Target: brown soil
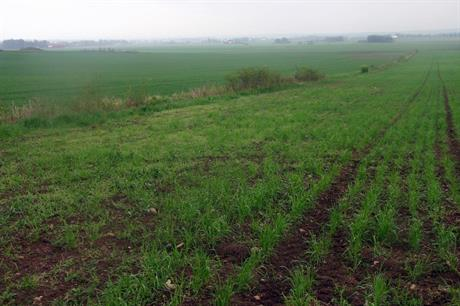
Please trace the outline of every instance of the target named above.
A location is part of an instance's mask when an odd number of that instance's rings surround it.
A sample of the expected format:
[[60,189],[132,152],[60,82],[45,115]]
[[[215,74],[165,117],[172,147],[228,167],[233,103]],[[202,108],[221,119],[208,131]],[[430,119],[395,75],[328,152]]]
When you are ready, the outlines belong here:
[[[331,185],[327,191],[321,194],[317,203],[317,208],[312,210],[310,214],[305,214],[303,220],[296,226],[296,230],[289,233],[285,239],[276,247],[270,260],[263,268],[264,272],[259,275],[259,285],[249,295],[243,294],[237,295],[233,298],[232,305],[238,305],[242,304],[247,305],[253,304],[256,305],[273,305],[282,304],[284,295],[290,290],[289,276],[290,270],[306,258],[306,252],[308,249],[307,239],[313,235],[319,235],[323,225],[328,221],[331,209],[345,193],[349,184],[354,179],[359,161],[354,159],[350,164],[343,168],[339,175]],[[258,300],[253,299],[257,294]]]
[[338,286],[344,290],[343,294],[352,305],[364,305],[364,291],[357,285],[363,280],[364,274],[355,273],[349,268],[345,257],[345,253],[347,248],[347,238],[345,233],[343,230],[339,230],[333,237],[333,243],[331,251],[318,268],[316,272],[316,282],[314,288],[313,287],[317,300],[326,304],[331,304],[336,293],[336,290]]
[[[9,262],[10,269],[14,274],[11,281],[18,281],[26,276],[40,276],[51,272],[55,266],[68,260],[74,260],[80,256],[79,250],[66,250],[62,248],[54,246],[48,240],[44,239],[39,241],[31,243],[25,240],[20,240],[15,242],[17,249],[22,250],[16,255],[14,259],[5,258],[5,262]],[[38,298],[41,303],[47,303],[59,296],[64,294],[75,285],[70,282],[58,282],[54,283],[52,279],[40,279],[38,288],[25,289],[20,291],[15,297],[15,303],[19,305],[25,305],[34,303],[34,298]]]
[[247,246],[240,244],[236,242],[229,242],[227,243],[220,243],[216,248],[216,253],[224,264],[229,262],[235,264],[241,264],[244,260],[248,258],[250,254],[250,250]]
[[[222,265],[217,272],[217,281],[222,283],[229,277],[235,274],[237,266],[239,266],[250,256],[251,252],[250,248],[246,245],[238,241],[238,237],[231,235],[223,238],[211,252],[213,256],[217,257]],[[213,298],[213,286],[207,286],[198,297],[184,297],[183,306],[187,305],[191,306],[198,305],[212,305]],[[252,234],[249,224],[245,223],[239,231],[243,232],[245,237],[250,237]],[[186,271],[185,274],[191,276],[191,271]]]
[[103,237],[96,242],[97,255],[89,255],[88,251],[96,249],[83,249],[79,248],[73,249],[66,249],[54,246],[48,240],[43,240],[32,243],[28,241],[21,241],[19,248],[20,250],[14,259],[7,259],[10,272],[14,273],[9,282],[20,282],[23,277],[28,276],[34,276],[38,278],[38,283],[36,287],[28,289],[27,288],[15,290],[15,303],[19,305],[42,304],[46,305],[59,298],[63,298],[70,289],[85,285],[85,281],[81,279],[67,279],[68,273],[76,273],[84,277],[89,277],[85,271],[80,271],[80,267],[90,261],[96,263],[96,273],[99,279],[99,284],[103,285],[108,278],[110,272],[120,261],[110,256],[114,251],[119,252],[127,252],[131,251],[131,247],[125,242],[112,237]]
[[440,72],[439,67],[438,68],[438,75],[443,85],[444,108],[445,108],[447,128],[448,144],[450,153],[454,159],[456,163],[456,174],[460,179],[460,143],[457,136],[455,126],[453,119],[452,112],[449,101],[449,96],[448,91]]
[[[87,240],[83,235],[79,236],[80,241],[76,248],[67,248],[56,246],[51,243],[52,232],[44,233],[39,241],[33,242],[21,236],[13,237],[14,254],[8,257],[0,254],[0,261],[10,274],[7,278],[11,284],[20,282],[24,276],[38,276],[38,285],[32,288],[15,289],[14,302],[19,305],[29,305],[33,304],[46,305],[58,299],[64,298],[70,290],[74,288],[87,286],[91,277],[83,267],[90,265],[95,267],[95,273],[98,277],[98,289],[102,288],[113,272],[121,263],[122,254],[128,254],[139,250],[140,245],[119,237],[118,234],[125,224],[120,221],[127,218],[124,209],[133,206],[124,194],[117,194],[100,203],[110,212],[111,223],[103,227],[101,237],[92,242]],[[151,229],[154,225],[154,218],[149,214],[135,219]],[[85,221],[78,216],[74,216],[65,221],[70,224],[79,224]],[[53,217],[46,223],[54,228],[61,226],[62,222]],[[67,278],[70,273],[80,276],[77,278]],[[138,267],[132,267],[133,271]],[[1,286],[6,288],[6,284]]]

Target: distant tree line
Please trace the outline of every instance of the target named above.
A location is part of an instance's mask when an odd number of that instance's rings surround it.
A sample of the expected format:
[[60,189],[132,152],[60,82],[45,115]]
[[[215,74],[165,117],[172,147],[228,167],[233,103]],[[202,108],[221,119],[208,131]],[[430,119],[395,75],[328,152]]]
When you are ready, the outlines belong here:
[[460,37],[460,32],[452,32],[450,33],[429,34],[399,34],[398,36],[402,38],[416,38],[414,39],[421,38],[455,38]]
[[50,42],[46,40],[35,40],[13,39],[8,39],[0,43],[0,48],[8,50],[17,50],[31,48],[37,48],[41,49],[48,48],[81,47],[102,47],[116,45],[125,45],[129,44],[129,41],[123,40],[88,40],[72,41],[68,41]]
[[341,42],[345,41],[345,38],[342,36],[329,36],[324,39],[325,42]]
[[246,37],[240,37],[242,38],[237,38],[225,40],[223,42],[224,44],[233,45],[237,44],[244,45],[248,45],[250,42],[250,38]]
[[285,37],[281,38],[278,38],[274,40],[274,43],[277,44],[289,44],[291,43],[289,39]]
[[367,38],[367,42],[372,43],[390,43],[394,41],[393,37],[389,35],[369,35]]
[[1,44],[1,48],[9,50],[14,50],[28,48],[47,48],[49,44],[49,42],[45,40],[36,40],[28,41],[21,39],[7,39],[9,40],[4,40]]
[[67,42],[65,43],[70,47],[85,47],[102,46],[119,45],[128,44],[129,42],[125,40],[81,40],[77,41]]

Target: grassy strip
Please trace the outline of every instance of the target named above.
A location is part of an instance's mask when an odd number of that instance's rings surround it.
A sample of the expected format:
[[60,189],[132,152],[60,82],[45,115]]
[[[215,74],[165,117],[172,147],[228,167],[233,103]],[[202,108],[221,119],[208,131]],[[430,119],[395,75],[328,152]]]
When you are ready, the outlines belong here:
[[317,71],[304,67],[296,71],[293,77],[286,77],[265,67],[255,67],[242,69],[228,76],[226,85],[206,85],[183,92],[175,93],[169,96],[151,96],[141,89],[129,88],[126,97],[111,97],[101,96],[95,88],[88,88],[83,96],[69,104],[52,104],[39,101],[31,101],[27,104],[20,106],[13,105],[9,108],[4,109],[0,108],[0,122],[2,122],[2,134],[6,134],[10,125],[4,123],[16,123],[16,127],[32,128],[43,127],[52,127],[69,125],[84,126],[99,123],[115,117],[122,117],[130,114],[134,111],[147,112],[157,112],[169,109],[184,107],[192,105],[201,105],[210,103],[217,98],[223,98],[232,99],[244,95],[266,93],[301,86],[308,82],[318,81],[325,77]]
[[[94,84],[87,86],[80,97],[69,103],[49,103],[36,98],[21,106],[0,107],[0,138],[16,137],[32,129],[41,128],[66,127],[84,127],[103,123],[113,119],[124,118],[134,114],[143,114],[196,105],[205,105],[214,102],[217,98],[231,100],[241,96],[270,92],[303,86],[305,83],[317,81],[324,79],[325,75],[316,70],[306,67],[298,67],[292,76],[283,76],[279,73],[271,70],[266,67],[255,67],[251,68],[245,68],[227,76],[227,83],[223,85],[208,84],[183,92],[178,92],[167,96],[149,95],[144,87],[129,87],[125,95],[113,97],[101,95]],[[376,70],[381,70],[408,61],[418,52],[412,51],[390,62],[379,66]],[[342,74],[340,78],[352,77],[355,73]]]

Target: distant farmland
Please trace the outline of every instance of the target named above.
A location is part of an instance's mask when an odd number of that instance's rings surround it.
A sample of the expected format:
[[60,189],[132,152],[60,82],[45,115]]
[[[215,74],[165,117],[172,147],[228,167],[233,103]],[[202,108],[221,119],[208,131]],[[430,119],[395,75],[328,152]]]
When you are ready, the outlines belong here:
[[[70,114],[58,119],[37,116],[0,125],[0,305],[253,305],[460,305],[460,57],[457,44],[446,43],[369,45],[360,44],[264,48],[186,49],[164,52],[113,54],[68,52],[0,53],[1,69],[3,102],[47,94],[65,104],[99,73],[99,89],[106,95],[122,95],[129,85],[137,85],[151,77],[150,89],[166,94],[208,82],[222,82],[225,75],[237,68],[265,64],[292,77],[296,65],[309,65],[327,76],[259,91],[223,91],[211,97],[183,96],[177,99],[154,99],[125,109],[78,113],[78,124],[69,126]],[[244,77],[253,73],[258,81],[267,76],[279,81],[279,75],[270,70],[245,70]],[[370,69],[359,70],[362,65],[375,65]]]
[[417,48],[415,44],[404,44],[388,46],[380,46],[346,44],[342,45],[239,47],[183,47],[148,49],[136,52],[60,51],[20,52],[1,52],[0,57],[0,104],[21,104],[32,98],[40,98],[45,101],[63,103],[84,94],[89,89],[96,90],[98,94],[121,96],[126,94],[130,87],[143,89],[152,94],[168,94],[200,86],[209,83],[222,83],[226,75],[242,67],[255,66],[267,66],[285,73],[292,73],[295,67],[307,65],[329,74],[358,72],[361,65],[381,64]]

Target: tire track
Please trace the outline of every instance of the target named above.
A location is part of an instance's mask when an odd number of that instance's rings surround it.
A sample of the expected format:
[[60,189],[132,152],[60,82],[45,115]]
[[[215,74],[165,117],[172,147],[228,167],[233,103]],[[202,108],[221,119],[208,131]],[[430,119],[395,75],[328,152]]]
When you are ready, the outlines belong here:
[[[460,228],[460,212],[458,209],[458,204],[449,195],[453,187],[451,182],[447,177],[445,166],[442,161],[445,153],[442,148],[442,143],[439,133],[439,128],[437,125],[436,136],[436,141],[434,147],[437,171],[437,176],[444,193],[443,201],[445,212],[442,220],[445,225],[452,226],[456,228]],[[438,76],[442,86],[442,92],[446,116],[445,118],[447,125],[447,144],[449,153],[453,158],[455,163],[456,177],[460,179],[459,171],[460,161],[460,147],[456,133],[449,101],[448,91],[440,73],[439,64],[438,67]],[[460,267],[453,267],[448,264],[453,271],[460,277]],[[457,245],[456,250],[457,256],[460,256],[460,245]]]
[[[372,142],[368,144],[365,148],[359,151],[353,151],[351,162],[344,167],[328,189],[320,195],[319,199],[316,204],[309,214],[305,214],[300,223],[293,228],[299,228],[299,231],[291,230],[286,237],[275,249],[269,261],[264,267],[266,276],[256,276],[257,286],[253,291],[257,298],[253,294],[243,293],[235,295],[232,300],[232,305],[278,305],[283,303],[284,296],[288,294],[291,286],[289,280],[290,271],[302,261],[309,247],[307,241],[313,235],[318,236],[322,229],[329,219],[331,210],[335,207],[348,190],[349,185],[355,181],[359,164],[370,152],[374,146],[386,133],[391,127],[401,119],[402,115],[406,113],[409,107],[416,99],[420,94],[425,86],[432,69],[431,65],[422,82],[422,83],[401,110],[392,118],[387,126],[380,130]],[[333,251],[331,252],[338,256],[343,253],[345,240],[343,233],[339,232],[334,236]]]
[[[392,285],[404,290],[411,296],[416,296],[422,300],[425,305],[449,305],[451,301],[451,294],[441,288],[447,284],[450,288],[459,282],[459,278],[451,271],[433,268],[425,272],[423,277],[412,279],[406,266],[414,267],[418,262],[431,262],[433,267],[441,263],[433,247],[437,241],[433,230],[433,220],[429,217],[430,213],[425,209],[430,205],[426,203],[419,206],[419,217],[423,224],[421,232],[423,238],[421,242],[421,248],[418,252],[411,249],[407,243],[396,242],[391,245],[388,255],[382,256],[377,256],[371,252],[366,253],[372,256],[363,256],[367,265],[357,271],[360,274],[376,275],[378,273],[383,273],[386,279],[390,280]],[[408,229],[409,214],[405,215],[401,210],[398,215],[402,218],[401,230]],[[432,88],[427,99],[431,103],[437,100],[438,96],[434,95],[435,90]],[[434,128],[436,132],[438,131],[438,114],[435,112],[434,123]],[[426,110],[419,117],[430,118],[432,113]],[[433,143],[433,152],[435,153],[437,144],[437,132]],[[450,216],[447,210],[443,217],[443,221]],[[420,137],[420,131],[414,134],[414,137]],[[440,171],[437,167],[436,171]]]
[[[316,297],[320,302],[327,303],[331,303],[335,296],[337,285],[345,290],[345,294],[350,297],[350,302],[354,305],[364,305],[364,295],[363,288],[358,288],[358,284],[362,281],[365,275],[361,273],[350,273],[347,263],[344,256],[348,246],[347,235],[343,228],[339,228],[332,238],[332,243],[330,252],[323,262],[318,268],[316,272],[316,276],[317,282],[314,288]],[[417,98],[421,93],[426,84],[431,73],[433,64],[431,64],[421,84],[414,94],[410,97],[409,101],[405,108],[398,115],[397,119],[399,120],[403,114],[407,112],[410,106]]]
[[[339,231],[334,239],[333,249],[324,263],[317,271],[316,297],[321,302],[328,304],[333,303],[334,294],[337,294],[337,284],[343,290],[342,294],[353,305],[363,305],[365,301],[365,292],[360,284],[368,279],[368,275],[375,275],[380,272],[388,279],[395,284],[413,295],[423,298],[424,305],[447,305],[451,300],[450,293],[442,289],[444,284],[454,285],[459,282],[458,275],[451,271],[439,271],[435,269],[431,270],[420,279],[411,280],[407,272],[404,268],[405,264],[414,265],[419,259],[432,261],[437,255],[433,253],[432,246],[435,240],[431,219],[423,217],[423,234],[422,249],[419,253],[413,254],[406,244],[398,242],[391,245],[390,256],[377,256],[369,249],[364,249],[362,255],[364,264],[352,273],[341,255],[347,250],[346,233]],[[452,216],[448,210],[443,220],[448,223]],[[429,213],[424,210],[419,213],[425,217]],[[404,208],[400,207],[399,214],[404,215]],[[401,221],[405,224],[408,216]],[[432,91],[429,100],[434,96]],[[423,116],[430,116],[426,112]],[[404,170],[401,175],[405,174]]]
[[445,119],[447,124],[447,134],[449,151],[455,161],[455,165],[456,173],[457,177],[460,178],[460,143],[457,136],[455,126],[453,119],[452,111],[449,100],[449,96],[447,87],[442,77],[440,69],[438,63],[438,76],[442,84],[443,93],[444,101],[444,107],[446,115]]

